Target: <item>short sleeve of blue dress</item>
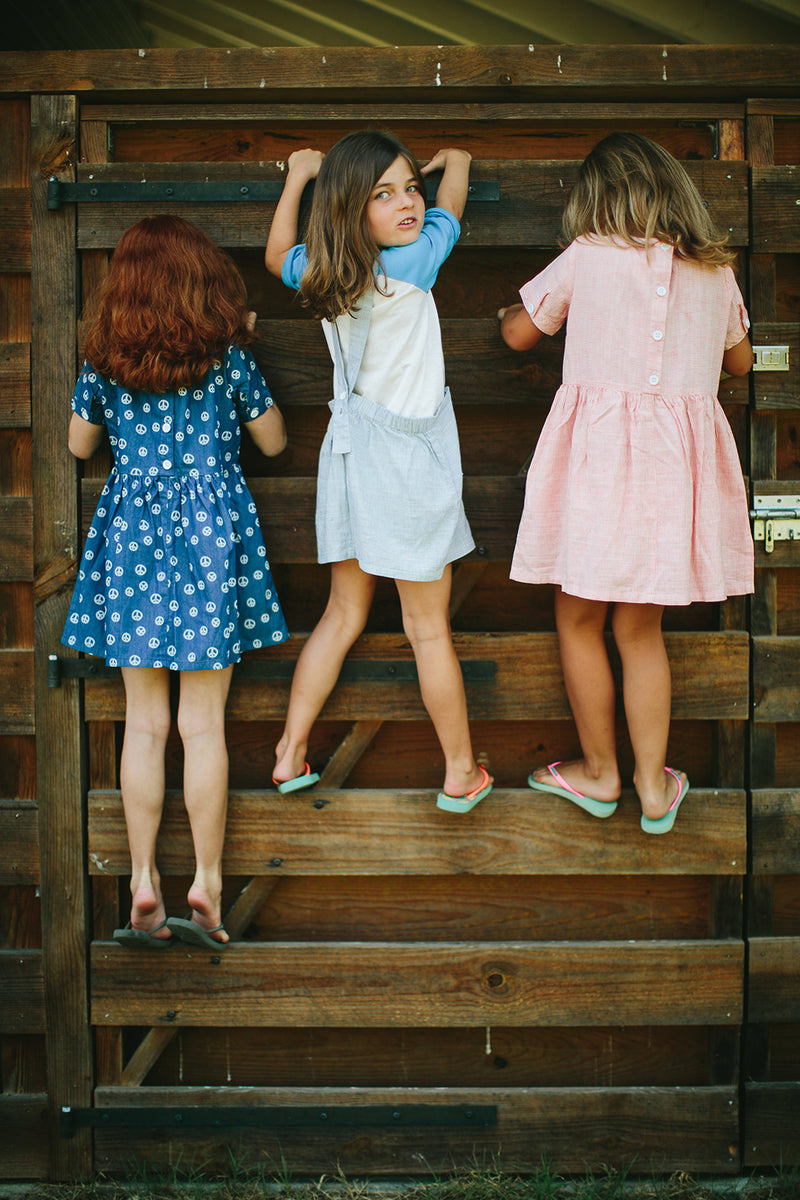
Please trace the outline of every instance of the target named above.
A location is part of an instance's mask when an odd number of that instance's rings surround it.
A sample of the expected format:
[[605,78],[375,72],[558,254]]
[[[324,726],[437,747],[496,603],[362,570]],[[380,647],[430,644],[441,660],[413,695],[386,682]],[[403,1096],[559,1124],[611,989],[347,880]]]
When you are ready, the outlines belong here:
[[178,670],[221,669],[238,661],[244,651],[280,643],[289,635],[274,585],[255,505],[239,465],[241,422],[256,419],[274,403],[252,355],[233,345],[197,385],[158,395],[123,387],[84,364],[72,398],[72,409],[91,423],[106,423],[115,463],[101,495],[87,538],[62,641],[73,648],[105,658],[108,665],[162,667]]

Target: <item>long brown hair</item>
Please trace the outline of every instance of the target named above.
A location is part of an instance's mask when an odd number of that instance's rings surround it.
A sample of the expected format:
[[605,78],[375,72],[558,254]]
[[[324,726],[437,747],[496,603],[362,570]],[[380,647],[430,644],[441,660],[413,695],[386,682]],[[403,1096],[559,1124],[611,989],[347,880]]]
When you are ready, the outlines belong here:
[[352,310],[360,298],[375,285],[374,268],[380,249],[370,234],[366,211],[373,187],[387,168],[400,156],[406,159],[421,191],[425,195],[424,179],[415,158],[399,140],[384,131],[367,130],[345,135],[324,157],[315,185],[306,240],[308,264],[301,280],[300,289],[303,301],[317,316],[331,320]]
[[95,304],[82,352],[93,367],[124,386],[158,393],[199,382],[231,342],[247,346],[255,336],[246,329],[246,288],[234,261],[195,225],[178,216],[163,214],[140,220],[125,231],[115,248],[108,273]]
[[570,195],[563,217],[564,245],[581,236],[617,237],[627,243],[660,241],[674,246],[676,256],[707,265],[725,265],[734,261],[735,254],[726,247],[727,238],[720,235],[713,225],[699,192],[681,164],[660,145],[637,133],[616,131],[600,141],[582,162],[578,180]]

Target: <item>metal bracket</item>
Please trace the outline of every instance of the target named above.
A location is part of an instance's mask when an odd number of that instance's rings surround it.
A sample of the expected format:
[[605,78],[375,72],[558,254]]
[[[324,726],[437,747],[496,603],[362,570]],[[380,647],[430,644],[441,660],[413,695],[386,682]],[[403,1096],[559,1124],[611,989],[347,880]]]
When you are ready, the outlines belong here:
[[[112,180],[77,182],[63,181],[54,176],[49,179],[47,189],[47,209],[56,211],[65,203],[196,203],[273,202],[280,198],[284,186],[282,182],[257,180],[248,182],[216,181],[116,181]],[[476,181],[468,186],[468,200],[475,202],[499,201],[499,183],[495,181]],[[436,183],[432,182],[428,187],[428,204],[435,199]]]
[[184,1129],[191,1128],[269,1127],[280,1128],[336,1127],[459,1126],[488,1126],[497,1124],[497,1107],[493,1105],[478,1105],[467,1107],[452,1105],[407,1104],[391,1105],[271,1106],[267,1105],[186,1107],[124,1106],[105,1108],[76,1108],[62,1106],[60,1116],[60,1133],[62,1138],[71,1138],[80,1127],[100,1128],[158,1126]]
[[[400,682],[417,681],[418,675],[415,661],[407,659],[346,660],[338,678],[340,682]],[[51,654],[48,659],[47,688],[59,688],[62,679],[108,679],[121,677],[120,668],[107,666],[102,659],[87,658],[73,659]],[[240,663],[234,669],[235,678],[276,681],[290,681],[297,663],[292,659],[265,659]],[[497,666],[495,660],[465,660],[460,663],[464,680],[470,683],[490,682],[495,679]]]
[[781,371],[786,372],[790,370],[788,345],[775,345],[771,346],[753,346],[754,358],[752,371]]
[[775,541],[800,541],[800,495],[761,495],[754,498],[754,507],[749,514],[753,519],[753,537],[756,542],[764,541],[766,554],[772,553]]

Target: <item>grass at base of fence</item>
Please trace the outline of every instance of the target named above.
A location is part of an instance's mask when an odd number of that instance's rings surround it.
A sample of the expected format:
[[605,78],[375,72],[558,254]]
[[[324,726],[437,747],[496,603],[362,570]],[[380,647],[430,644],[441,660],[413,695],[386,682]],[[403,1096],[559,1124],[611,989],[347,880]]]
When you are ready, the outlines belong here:
[[200,1169],[182,1173],[179,1164],[169,1176],[157,1176],[142,1169],[127,1179],[100,1179],[88,1183],[12,1185],[13,1190],[4,1191],[0,1182],[0,1200],[122,1200],[800,1200],[800,1167],[728,1180],[696,1178],[685,1172],[675,1172],[668,1176],[648,1178],[617,1170],[577,1176],[562,1176],[545,1165],[531,1175],[518,1175],[484,1164],[461,1168],[425,1181],[397,1182],[349,1179],[342,1173],[309,1181],[294,1181],[284,1163],[277,1171],[246,1172],[233,1163],[226,1179],[209,1179]]

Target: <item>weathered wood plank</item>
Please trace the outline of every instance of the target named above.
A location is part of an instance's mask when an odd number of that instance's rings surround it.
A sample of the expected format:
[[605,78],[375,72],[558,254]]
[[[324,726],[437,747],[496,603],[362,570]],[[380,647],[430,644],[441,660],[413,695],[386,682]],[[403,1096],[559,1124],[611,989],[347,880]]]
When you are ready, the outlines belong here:
[[800,185],[800,167],[793,165],[753,166],[751,212],[753,250],[762,253],[797,253],[800,249],[800,231],[798,227],[796,202]]
[[[483,159],[472,162],[470,180],[500,182],[499,202],[468,201],[462,221],[461,246],[557,246],[564,205],[579,168],[578,161],[520,161]],[[120,163],[81,164],[78,178],[94,181],[224,181],[232,186],[255,181],[284,181],[283,163]],[[715,222],[729,234],[731,245],[744,246],[749,242],[748,184],[746,163],[688,159],[684,165],[699,189]],[[250,202],[179,202],[176,211],[201,226],[215,242],[228,248],[262,246],[276,203]],[[104,203],[91,201],[78,205],[78,245],[80,249],[112,249],[125,228],[139,218],[176,207],[166,198],[153,201]]]
[[[694,789],[669,840],[637,837],[640,811],[633,793],[626,793],[614,819],[603,825],[603,855],[597,853],[597,825],[585,814],[556,797],[532,793],[528,788],[497,790],[462,823],[436,809],[431,791],[333,790],[318,788],[302,797],[285,797],[272,790],[230,793],[223,860],[227,874],[311,875],[588,874],[660,874],[743,875],[746,869],[746,805],[744,792]],[[89,870],[92,875],[128,875],[130,863],[120,792],[90,791],[88,804]],[[168,791],[157,850],[161,874],[190,875],[195,861],[181,793]]]
[[0,191],[0,226],[3,230],[3,237],[0,243],[0,272],[28,272],[31,266],[30,248],[31,232],[31,213],[30,194],[27,188],[15,188],[2,187]]
[[[171,104],[167,101],[151,104],[84,103],[81,107],[82,120],[130,125],[173,122],[184,128],[196,122],[231,125],[252,124],[259,126],[301,122],[307,125],[335,125],[357,123],[384,123],[393,127],[409,124],[432,125],[438,130],[447,123],[523,122],[537,125],[553,123],[560,127],[586,122],[587,110],[583,103],[516,102],[512,99],[499,103],[448,103],[416,104],[412,98],[399,109],[396,105],[357,102],[352,96],[332,109],[328,103],[301,103]],[[598,100],[591,103],[592,120],[650,122],[712,122],[741,119],[753,103],[706,102],[699,97],[696,101],[637,103]]]
[[567,1172],[605,1171],[609,1166],[658,1173],[676,1170],[735,1172],[739,1169],[738,1095],[733,1087],[452,1088],[444,1094],[437,1088],[140,1088],[96,1089],[98,1107],[172,1105],[318,1106],[331,1111],[335,1106],[425,1104],[471,1108],[485,1104],[497,1106],[497,1125],[482,1128],[405,1125],[401,1130],[353,1125],[272,1130],[235,1128],[224,1131],[127,1130],[124,1142],[114,1128],[96,1131],[98,1168],[120,1174],[124,1153],[145,1159],[154,1170],[167,1169],[180,1148],[182,1166],[212,1171],[229,1169],[231,1144],[236,1144],[237,1162],[245,1166],[286,1161],[299,1173],[346,1170],[349,1175],[415,1177],[475,1164],[476,1155],[498,1156],[505,1171],[533,1172],[541,1168],[543,1157],[551,1169]]
[[25,1034],[42,1034],[45,1029],[45,1019],[42,950],[28,950],[6,949],[0,951],[0,1027],[6,1035]]
[[0,1179],[15,1180],[46,1179],[48,1172],[47,1108],[47,1096],[43,1094],[11,1094],[5,1093],[0,1096],[0,1127],[3,1131],[3,1152],[0,1158]]
[[755,789],[752,793],[752,869],[754,874],[779,875],[800,874],[800,788],[779,790],[767,789]]
[[0,342],[0,428],[22,428],[29,427],[31,418],[30,405],[30,345],[26,342]]
[[754,1023],[800,1021],[800,989],[797,984],[800,977],[800,937],[758,937],[748,939],[749,951],[748,994],[748,1019]]
[[800,722],[800,636],[753,637],[752,644],[753,695],[753,719],[757,722]]
[[[460,660],[495,662],[494,679],[465,682],[471,719],[569,719],[570,711],[562,678],[556,634],[528,634],[454,633],[454,644]],[[665,633],[665,641],[672,671],[673,697],[673,719],[748,719],[749,640],[745,632],[716,633]],[[360,637],[350,653],[337,685],[322,711],[322,718],[353,720],[391,719],[396,720],[426,719],[416,681],[386,677],[386,681],[348,678],[349,663],[413,658],[403,634],[371,634]],[[270,679],[268,684],[249,677],[247,663],[235,670],[227,711],[228,720],[283,719],[291,681]],[[86,720],[124,720],[124,695],[120,680],[114,679],[86,680]],[[295,661],[305,639],[298,635],[282,646],[279,654],[257,652],[248,658],[254,672],[259,658],[271,663]]]
[[59,1137],[57,1122],[61,1105],[89,1106],[93,1071],[91,1035],[86,1023],[87,999],[86,941],[88,885],[82,851],[83,830],[80,696],[77,684],[47,689],[46,664],[63,630],[75,569],[75,534],[78,524],[75,466],[67,448],[68,405],[54,403],[54,398],[70,396],[74,386],[77,295],[74,212],[51,212],[46,207],[46,178],[54,172],[71,179],[76,158],[76,102],[74,96],[34,96],[31,101],[31,336],[32,455],[36,504],[34,509],[36,758],[41,876],[44,992],[47,1018],[46,1048],[50,1127],[50,1168],[53,1178],[77,1179],[91,1175],[91,1136],[83,1130],[71,1141]]
[[33,500],[27,497],[1,497],[0,502],[0,582],[23,581],[27,582],[33,580]]
[[4,847],[0,858],[0,885],[39,884],[38,827],[38,806],[34,800],[4,799],[0,801],[0,846]]
[[34,655],[32,650],[22,650],[0,649],[0,677],[3,681],[3,686],[0,690],[0,735],[23,734],[32,734],[35,728],[34,719]]
[[797,78],[796,46],[763,46],[638,45],[634,54],[628,45],[573,45],[541,44],[534,46],[321,47],[149,50],[142,54],[138,49],[44,52],[7,52],[0,55],[0,94],[24,92],[100,92],[111,95],[171,92],[206,103],[221,91],[250,102],[310,98],[318,90],[330,102],[351,102],[354,92],[365,100],[392,102],[409,89],[416,103],[442,103],[445,97],[462,100],[605,99],[610,94],[620,100],[675,101],[720,95],[726,103],[752,96],[794,96]]
[[149,959],[147,976],[142,975],[141,957],[114,943],[94,942],[91,955],[91,1022],[98,1025],[229,1025],[431,1026],[651,1024],[738,1024],[741,1020],[744,944],[734,940],[578,943],[504,942],[436,943],[234,943],[219,954],[179,946]]
[[794,1082],[776,1083],[746,1082],[744,1094],[744,1120],[743,1165],[774,1167],[776,1163],[786,1167],[800,1164],[800,1083]]

